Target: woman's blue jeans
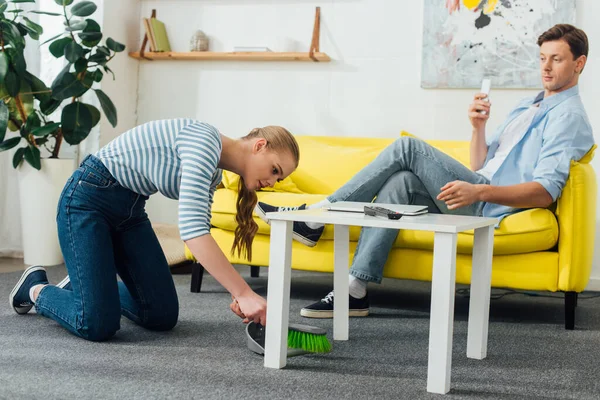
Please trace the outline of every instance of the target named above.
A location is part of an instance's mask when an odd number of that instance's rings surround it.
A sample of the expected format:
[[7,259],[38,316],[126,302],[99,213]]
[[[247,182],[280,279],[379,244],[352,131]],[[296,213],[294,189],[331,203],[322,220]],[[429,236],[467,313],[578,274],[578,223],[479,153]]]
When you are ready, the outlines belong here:
[[[457,180],[464,181],[474,184],[490,184],[487,179],[469,169],[456,160],[419,139],[408,137],[402,137],[386,148],[374,160],[328,198],[329,202],[346,201],[369,202],[381,203],[427,205],[430,213],[439,213],[478,216],[482,214],[484,203],[478,202],[466,207],[450,210],[446,206],[444,202],[436,199],[441,189],[446,183]],[[393,229],[373,228],[362,228],[359,240],[350,271],[352,275],[362,280],[380,283],[383,276],[383,269],[399,231]]]
[[37,312],[56,321],[72,333],[87,340],[100,341],[110,338],[120,329],[121,314],[143,327],[153,330],[170,330],[177,324],[179,308],[177,294],[167,261],[144,209],[147,197],[135,193],[119,184],[98,158],[89,155],[68,180],[60,197],[57,216],[59,239],[66,266],[71,281],[72,291],[48,285],[41,290],[35,304]]

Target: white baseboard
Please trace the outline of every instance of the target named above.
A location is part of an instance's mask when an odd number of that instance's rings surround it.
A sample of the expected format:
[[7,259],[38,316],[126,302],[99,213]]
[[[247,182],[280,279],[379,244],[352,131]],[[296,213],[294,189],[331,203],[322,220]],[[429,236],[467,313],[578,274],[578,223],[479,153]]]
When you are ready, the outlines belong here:
[[586,288],[586,290],[593,291],[600,291],[600,277],[591,277],[589,282]]

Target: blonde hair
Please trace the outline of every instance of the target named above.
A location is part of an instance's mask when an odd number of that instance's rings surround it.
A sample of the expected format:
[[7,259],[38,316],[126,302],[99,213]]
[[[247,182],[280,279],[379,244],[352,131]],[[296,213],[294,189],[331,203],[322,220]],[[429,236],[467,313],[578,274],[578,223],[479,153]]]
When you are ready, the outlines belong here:
[[[246,259],[251,262],[252,254],[252,243],[258,229],[258,226],[254,220],[252,214],[257,202],[257,197],[255,191],[246,189],[244,179],[240,176],[238,188],[238,195],[236,203],[236,219],[237,225],[233,245],[230,253],[234,255],[236,250],[239,258],[243,251]],[[299,147],[295,139],[291,133],[283,127],[277,126],[265,126],[267,127],[253,129],[250,133],[243,137],[242,140],[248,140],[256,138],[264,138],[267,143],[266,147],[272,151],[279,153],[289,152],[295,160],[295,168],[297,168],[299,161]]]

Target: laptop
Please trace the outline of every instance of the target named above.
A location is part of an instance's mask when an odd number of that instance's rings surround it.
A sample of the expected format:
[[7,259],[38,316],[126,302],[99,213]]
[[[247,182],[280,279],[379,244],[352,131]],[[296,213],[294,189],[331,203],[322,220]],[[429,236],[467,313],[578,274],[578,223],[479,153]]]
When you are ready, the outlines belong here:
[[428,212],[428,207],[420,205],[404,205],[398,204],[376,203],[347,202],[346,202],[339,202],[331,203],[323,207],[323,209],[330,211],[349,212],[364,213],[364,206],[371,204],[371,205],[386,208],[404,215],[411,216],[424,214]]

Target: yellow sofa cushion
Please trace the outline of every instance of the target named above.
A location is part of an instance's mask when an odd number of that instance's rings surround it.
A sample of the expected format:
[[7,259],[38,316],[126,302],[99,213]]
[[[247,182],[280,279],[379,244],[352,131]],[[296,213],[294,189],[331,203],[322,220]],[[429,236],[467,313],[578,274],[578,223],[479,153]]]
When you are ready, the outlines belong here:
[[[558,241],[558,226],[557,221],[553,213],[545,209],[531,209],[510,216],[504,219],[495,231],[494,246],[494,254],[517,254],[552,249]],[[215,192],[215,199],[212,211],[212,226],[229,231],[234,231],[236,226],[235,217],[235,204],[237,192],[233,190],[220,189]],[[272,205],[296,206],[304,203],[313,204],[324,199],[326,195],[261,192],[257,192],[259,200]],[[432,250],[434,236],[432,232],[402,230],[399,235],[393,247],[398,248],[410,248],[428,250]],[[473,231],[459,234],[457,248],[459,254],[471,254],[473,242]],[[259,227],[258,234],[270,235],[270,227],[259,218],[254,217]],[[326,226],[321,240],[333,240],[333,226]],[[350,240],[357,241],[360,233],[360,227],[350,227]]]

